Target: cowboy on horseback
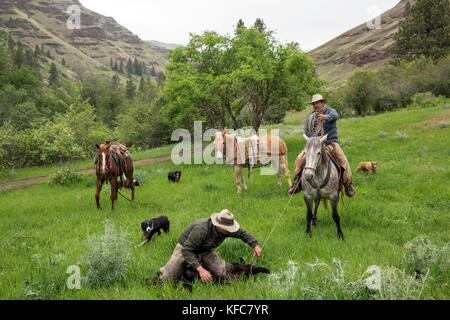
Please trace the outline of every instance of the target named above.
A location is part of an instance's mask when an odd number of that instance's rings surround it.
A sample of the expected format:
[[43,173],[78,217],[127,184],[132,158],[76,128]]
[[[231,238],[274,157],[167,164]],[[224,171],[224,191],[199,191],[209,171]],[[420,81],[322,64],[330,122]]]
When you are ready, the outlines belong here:
[[[304,132],[308,137],[319,136],[323,136],[327,135],[326,147],[328,151],[333,154],[340,166],[344,169],[343,176],[343,182],[346,194],[349,198],[355,196],[355,191],[351,184],[353,183],[351,169],[348,161],[344,153],[338,143],[338,134],[336,122],[338,119],[338,114],[335,109],[326,106],[326,102],[320,94],[315,94],[309,104],[313,104],[314,110],[307,117],[304,126]],[[305,154],[305,150],[302,150],[295,161],[294,170],[294,181],[293,188],[299,188],[295,190],[290,190],[290,192],[299,192],[302,188],[301,183],[295,183],[301,176],[306,163]]]

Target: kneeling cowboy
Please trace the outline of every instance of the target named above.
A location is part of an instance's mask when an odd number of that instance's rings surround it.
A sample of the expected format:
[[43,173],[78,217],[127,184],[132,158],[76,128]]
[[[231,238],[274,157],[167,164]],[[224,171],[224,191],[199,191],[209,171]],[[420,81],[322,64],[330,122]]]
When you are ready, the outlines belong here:
[[[349,197],[353,197],[355,193],[352,183],[353,183],[351,169],[348,161],[344,153],[338,143],[338,135],[336,122],[338,118],[338,114],[335,109],[326,107],[325,101],[320,94],[317,94],[312,97],[312,101],[308,104],[313,104],[314,111],[309,114],[305,121],[304,128],[304,132],[308,137],[317,136],[328,135],[326,143],[327,150],[333,154],[341,167],[344,168],[343,179],[346,195]],[[294,169],[294,174],[295,174],[293,186],[296,186],[295,180],[300,178],[306,163],[305,154],[305,150],[302,150],[295,162]],[[298,183],[299,190],[301,190],[301,183]]]
[[240,228],[239,224],[234,219],[233,214],[226,209],[218,213],[212,214],[210,218],[205,218],[197,220],[190,224],[182,233],[179,237],[178,242],[169,260],[166,265],[159,269],[158,274],[158,278],[152,280],[154,283],[158,281],[178,281],[181,277],[187,264],[198,271],[202,281],[208,282],[213,279],[211,273],[218,278],[223,279],[230,280],[235,278],[231,274],[233,270],[233,265],[220,258],[215,250],[226,238],[230,237],[240,239],[253,248],[254,255],[260,256],[261,250],[256,239],[244,230]]

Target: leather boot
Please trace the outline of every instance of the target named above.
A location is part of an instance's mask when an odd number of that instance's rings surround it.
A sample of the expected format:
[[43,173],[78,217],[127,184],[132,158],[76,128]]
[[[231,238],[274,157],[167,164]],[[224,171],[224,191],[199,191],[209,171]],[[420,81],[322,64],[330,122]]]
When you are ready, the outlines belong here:
[[[300,170],[298,174],[294,176],[294,182],[288,192],[289,195],[295,194],[301,191],[302,189],[301,181],[300,181],[302,174],[303,171],[306,165],[306,161],[304,158],[300,165]],[[298,182],[297,180],[298,178]]]

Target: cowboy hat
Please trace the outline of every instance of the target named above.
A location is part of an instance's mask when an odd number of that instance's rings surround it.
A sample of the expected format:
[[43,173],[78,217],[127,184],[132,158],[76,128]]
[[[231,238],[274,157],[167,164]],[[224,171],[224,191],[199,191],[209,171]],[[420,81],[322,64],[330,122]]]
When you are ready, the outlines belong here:
[[313,95],[311,102],[308,103],[310,104],[314,104],[316,102],[321,101],[326,102],[326,100],[321,96],[323,95],[318,94],[314,94],[316,95]]
[[234,216],[233,215],[229,210],[225,209],[224,209],[219,213],[213,213],[211,216],[211,220],[213,225],[218,227],[224,230],[232,233],[238,231],[240,227],[238,223],[234,220]]

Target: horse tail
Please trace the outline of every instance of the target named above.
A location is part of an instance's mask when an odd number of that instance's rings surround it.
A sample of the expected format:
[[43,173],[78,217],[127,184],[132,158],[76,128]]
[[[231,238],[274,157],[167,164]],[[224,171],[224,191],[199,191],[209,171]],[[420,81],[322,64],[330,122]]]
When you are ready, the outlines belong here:
[[326,211],[328,211],[328,200],[327,199],[323,199],[323,206]]

